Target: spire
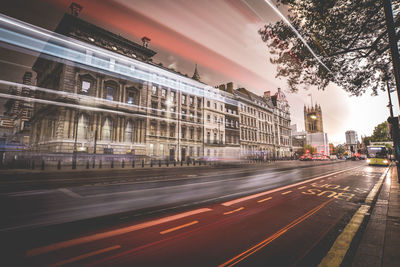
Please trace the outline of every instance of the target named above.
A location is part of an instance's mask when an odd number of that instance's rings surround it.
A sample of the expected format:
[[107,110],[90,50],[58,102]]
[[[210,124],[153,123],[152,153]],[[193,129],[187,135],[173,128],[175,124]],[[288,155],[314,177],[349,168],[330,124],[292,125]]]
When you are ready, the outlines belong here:
[[198,72],[197,65],[196,63],[194,73],[192,77],[192,79],[194,79],[198,81],[200,81],[200,76]]

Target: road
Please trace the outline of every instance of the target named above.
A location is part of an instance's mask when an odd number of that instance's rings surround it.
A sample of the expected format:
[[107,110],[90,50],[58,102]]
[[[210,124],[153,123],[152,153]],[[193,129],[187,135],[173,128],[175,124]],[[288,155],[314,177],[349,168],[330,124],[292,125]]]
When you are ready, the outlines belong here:
[[[235,265],[256,266],[314,266],[320,262],[351,218],[364,202],[367,196],[384,172],[386,168],[365,166],[365,162],[347,162],[337,164],[282,170],[264,170],[260,168],[228,169],[202,175],[200,170],[185,179],[175,179],[165,177],[164,181],[144,182],[129,182],[90,184],[80,186],[6,193],[2,195],[2,205],[8,216],[1,223],[1,230],[13,243],[12,248],[16,250],[21,264],[44,266],[50,264],[62,265],[117,266],[227,266]],[[85,223],[85,227],[79,228],[79,224],[64,224],[68,222],[79,221],[117,213],[111,223],[103,224],[96,220]],[[48,236],[56,231],[46,230],[57,224],[65,225],[53,228],[66,232]],[[66,229],[72,225],[80,230]],[[127,219],[119,220],[123,213]]]

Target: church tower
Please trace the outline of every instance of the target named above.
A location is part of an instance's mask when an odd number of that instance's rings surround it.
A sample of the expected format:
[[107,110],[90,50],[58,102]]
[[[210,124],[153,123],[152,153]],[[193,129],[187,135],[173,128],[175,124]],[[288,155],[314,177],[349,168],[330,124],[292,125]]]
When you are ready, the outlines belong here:
[[323,131],[323,122],[321,106],[316,104],[315,105],[315,106],[308,107],[304,106],[304,113],[305,131],[308,133],[322,133]]

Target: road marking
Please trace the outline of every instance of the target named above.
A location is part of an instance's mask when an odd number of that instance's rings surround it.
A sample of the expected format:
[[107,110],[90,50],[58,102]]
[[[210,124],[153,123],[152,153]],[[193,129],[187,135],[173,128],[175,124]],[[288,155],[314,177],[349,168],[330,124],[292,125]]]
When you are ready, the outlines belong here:
[[225,215],[232,214],[232,213],[240,211],[244,209],[244,207],[240,207],[240,208],[230,211],[223,213]]
[[302,189],[306,187],[307,186],[302,186],[297,189]]
[[113,250],[121,248],[121,246],[120,245],[117,245],[103,249],[87,253],[79,256],[62,261],[54,264],[48,265],[48,267],[55,267],[60,266],[74,262],[90,257],[107,252]]
[[59,188],[58,190],[73,198],[82,198],[84,197],[66,188]]
[[293,191],[287,191],[280,194],[282,194],[283,195],[291,193]]
[[27,251],[26,256],[30,257],[46,253],[65,248],[90,242],[111,237],[128,233],[150,227],[175,220],[194,215],[210,211],[213,209],[205,208],[194,210],[187,212],[158,219],[151,221],[138,224],[118,229],[83,237],[52,244]]
[[181,229],[187,227],[198,223],[198,221],[195,221],[182,225],[172,228],[165,230],[160,232],[160,234],[163,234],[161,235],[165,234]]
[[331,199],[319,205],[303,215],[294,220],[286,226],[264,240],[247,250],[238,255],[222,264],[218,266],[220,267],[231,266],[235,265],[246,258],[258,251],[289,230],[298,224],[310,217],[321,209],[330,202],[333,200]]
[[271,199],[272,199],[272,197],[268,197],[266,198],[265,198],[256,202],[260,203],[264,202]]
[[317,177],[309,179],[293,184],[288,185],[278,188],[259,193],[247,196],[229,201],[222,203],[223,206],[229,206],[245,201],[263,196],[279,191],[294,187],[317,180],[340,173],[348,171],[354,169],[362,167],[363,166],[356,166],[358,167],[354,167],[336,172],[331,173]]
[[319,265],[321,267],[340,266],[347,252],[354,237],[363,221],[366,214],[371,207],[370,205],[375,197],[386,176],[388,172],[389,168],[388,167],[381,176],[378,181],[370,192],[365,201],[366,205],[362,205],[353,216],[349,223],[346,226],[341,234],[337,238],[325,257],[324,257]]

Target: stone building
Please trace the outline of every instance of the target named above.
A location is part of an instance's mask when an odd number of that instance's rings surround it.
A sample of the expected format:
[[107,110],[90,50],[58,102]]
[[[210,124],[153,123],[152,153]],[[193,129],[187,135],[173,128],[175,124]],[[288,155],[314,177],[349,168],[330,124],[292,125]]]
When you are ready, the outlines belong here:
[[323,123],[322,110],[320,106],[316,104],[315,105],[315,106],[308,107],[304,106],[304,113],[305,131],[308,133],[314,133],[323,132]]
[[[272,102],[274,107],[274,127],[276,158],[288,157],[292,157],[292,145],[291,130],[290,126],[291,124],[290,111],[290,107],[285,95],[279,87],[277,93],[271,97]],[[268,96],[270,94],[267,92]]]
[[[112,70],[117,68],[117,62],[112,58],[108,60],[102,51],[94,47],[99,47],[127,57],[140,60],[144,62],[150,62],[154,52],[143,45],[139,45],[78,18],[76,11],[71,14],[65,14],[55,31],[57,33],[91,45],[85,50],[79,52],[85,56],[86,65],[66,60],[61,61],[42,53],[33,65],[33,69],[37,74],[37,86],[55,91],[54,95],[48,91],[36,91],[36,97],[63,104],[58,105],[36,104],[31,122],[31,141],[33,150],[37,151],[58,152],[71,152],[76,151],[94,153],[134,153],[144,155],[146,151],[145,141],[146,125],[146,110],[147,92],[151,85],[145,82],[115,74]],[[109,71],[101,71],[91,66],[98,65],[106,66]],[[48,46],[53,45],[50,39]]]
[[273,125],[274,108],[270,98],[261,97],[251,92],[244,88],[240,88],[234,91],[239,103],[240,127],[240,137],[241,153],[243,157],[255,157],[269,159],[275,157],[274,134],[274,123]]
[[204,114],[204,156],[214,158],[220,158],[224,156],[225,136],[225,100],[223,95],[218,88],[209,87],[205,93]]
[[[148,92],[147,100],[148,111],[146,115],[147,119],[146,145],[148,149],[147,155],[154,158],[184,161],[188,159],[197,159],[203,155],[203,97],[187,91],[185,92],[157,84],[152,82],[151,88]],[[200,77],[196,66],[193,79],[200,81]]]
[[238,159],[240,156],[240,128],[239,117],[238,102],[235,98],[234,94],[233,83],[229,82],[230,83],[219,85],[218,87],[220,90],[220,94],[224,95],[225,119],[225,139],[224,154],[224,158],[229,159]]

